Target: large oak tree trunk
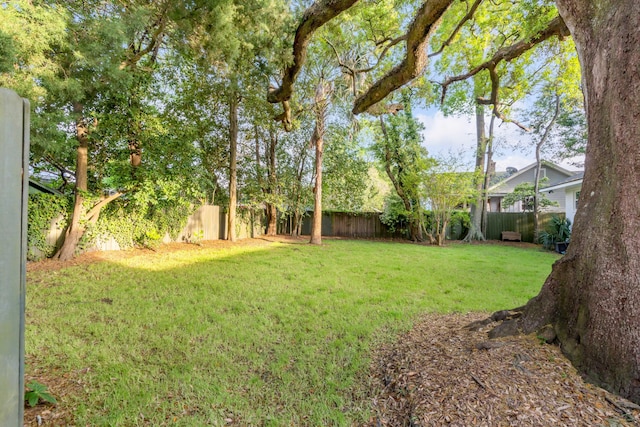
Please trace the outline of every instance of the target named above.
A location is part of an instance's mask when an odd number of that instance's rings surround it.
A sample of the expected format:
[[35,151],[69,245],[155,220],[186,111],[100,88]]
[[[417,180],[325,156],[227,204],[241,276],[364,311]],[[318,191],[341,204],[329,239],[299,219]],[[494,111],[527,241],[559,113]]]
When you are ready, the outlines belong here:
[[640,30],[640,2],[634,0],[600,1],[597,7],[587,0],[557,0],[558,7],[575,41],[581,63],[587,112],[589,139],[586,155],[585,174],[571,241],[567,254],[555,264],[539,295],[528,303],[517,325],[525,332],[531,332],[548,323],[553,325],[564,352],[577,368],[597,383],[640,404],[640,127]]

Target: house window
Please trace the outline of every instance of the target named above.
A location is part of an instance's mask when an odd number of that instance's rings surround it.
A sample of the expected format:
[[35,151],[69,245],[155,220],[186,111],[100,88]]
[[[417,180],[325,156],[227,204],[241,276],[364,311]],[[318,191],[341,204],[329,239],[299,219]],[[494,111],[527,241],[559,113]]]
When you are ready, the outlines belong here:
[[575,192],[574,203],[574,209],[576,209],[577,211],[579,198],[580,194],[580,191],[576,191],[578,192]]
[[547,178],[546,177],[546,168],[541,168],[540,171],[540,175],[539,179]]

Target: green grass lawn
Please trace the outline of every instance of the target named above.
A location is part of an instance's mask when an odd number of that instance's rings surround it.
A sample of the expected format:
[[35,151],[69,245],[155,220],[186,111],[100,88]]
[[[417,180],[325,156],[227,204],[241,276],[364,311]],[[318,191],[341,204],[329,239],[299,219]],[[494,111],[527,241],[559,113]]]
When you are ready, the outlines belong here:
[[139,256],[72,267],[57,271],[35,271],[28,274],[26,343],[27,373],[36,369],[79,377],[85,391],[67,397],[60,403],[72,407],[77,425],[175,425],[188,426],[223,425],[231,420],[237,425],[352,425],[368,420],[367,379],[370,349],[408,328],[421,312],[492,311],[521,305],[538,292],[557,257],[548,252],[495,245],[453,245],[443,248],[406,244],[332,240],[321,246],[279,243],[221,249],[207,248]]

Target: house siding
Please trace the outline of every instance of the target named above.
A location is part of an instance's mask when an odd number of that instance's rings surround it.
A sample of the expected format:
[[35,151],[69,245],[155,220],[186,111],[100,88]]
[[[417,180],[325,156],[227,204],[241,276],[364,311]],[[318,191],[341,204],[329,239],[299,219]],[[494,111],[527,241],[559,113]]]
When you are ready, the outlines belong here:
[[576,194],[577,192],[581,191],[581,182],[580,184],[573,186],[565,188],[564,194],[566,210],[566,218],[570,220],[573,225],[576,210],[576,204],[575,206]]
[[[510,206],[505,206],[501,203],[504,195],[513,192],[516,186],[523,183],[533,183],[535,178],[535,167],[530,167],[529,169],[507,179],[507,181],[500,184],[490,190],[490,212],[522,212],[522,203],[518,202]],[[547,164],[543,165],[544,172],[541,176],[549,178],[546,183],[549,186],[566,179],[571,175],[558,170]],[[566,206],[566,201],[563,193],[546,193],[547,197],[551,200],[557,202],[559,206],[550,206],[543,210],[546,212],[565,212]]]

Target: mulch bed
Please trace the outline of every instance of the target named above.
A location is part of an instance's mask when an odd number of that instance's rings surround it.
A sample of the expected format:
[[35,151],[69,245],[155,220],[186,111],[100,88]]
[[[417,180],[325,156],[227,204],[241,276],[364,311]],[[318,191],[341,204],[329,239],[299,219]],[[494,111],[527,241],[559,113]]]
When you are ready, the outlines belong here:
[[428,315],[393,344],[376,352],[372,368],[374,383],[384,391],[373,398],[374,416],[369,426],[627,426],[640,425],[640,407],[628,401],[585,382],[562,354],[559,347],[542,343],[534,336],[517,336],[488,341],[486,334],[491,324],[477,331],[470,331],[464,327],[474,321],[486,318],[489,314],[473,313],[472,314]]

